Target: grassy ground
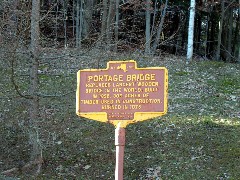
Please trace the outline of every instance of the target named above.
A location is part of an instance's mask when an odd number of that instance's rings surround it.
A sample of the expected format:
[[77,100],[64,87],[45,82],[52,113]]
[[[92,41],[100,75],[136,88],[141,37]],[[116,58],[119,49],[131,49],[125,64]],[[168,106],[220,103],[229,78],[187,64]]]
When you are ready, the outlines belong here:
[[[40,76],[40,88],[42,95],[49,95],[45,98],[41,98],[41,107],[40,111],[42,120],[39,124],[40,134],[43,149],[44,163],[42,172],[37,178],[33,178],[29,172],[19,172],[11,175],[23,179],[114,179],[115,154],[114,137],[114,126],[77,117],[75,111],[76,71],[81,68],[106,68],[106,62],[111,59],[135,59],[140,67],[163,66],[167,67],[169,71],[169,93],[168,114],[162,117],[130,125],[126,129],[126,140],[124,170],[124,179],[238,179],[240,175],[240,71],[240,65],[210,61],[195,61],[188,65],[184,64],[184,58],[172,56],[162,57],[145,57],[139,54],[102,54],[94,56],[78,56],[65,51],[60,53],[67,56],[55,59],[45,59],[45,57],[57,56],[55,52],[48,52],[42,56],[42,63],[40,67],[43,72]],[[0,68],[1,81],[0,86],[0,172],[23,164],[29,161],[30,148],[27,129],[28,123],[28,102],[16,94],[10,81],[10,73],[9,62],[5,61]],[[19,63],[16,67],[16,79],[21,90],[27,92],[28,86],[27,68]],[[19,62],[23,62],[20,57]]]

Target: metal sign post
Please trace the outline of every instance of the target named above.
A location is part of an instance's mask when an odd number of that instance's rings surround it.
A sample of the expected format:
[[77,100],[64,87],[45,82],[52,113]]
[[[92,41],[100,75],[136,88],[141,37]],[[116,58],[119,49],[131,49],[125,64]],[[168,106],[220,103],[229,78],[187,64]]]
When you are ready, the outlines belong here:
[[91,69],[79,70],[77,76],[76,108],[77,115],[102,122],[107,122],[112,124],[116,127],[115,132],[116,158],[116,165],[115,174],[116,180],[123,180],[123,174],[124,149],[125,143],[125,127],[129,124],[161,116],[167,113],[167,101],[168,79],[168,70],[164,67],[138,68],[136,61],[132,60],[127,61],[108,61],[106,69]]
[[115,180],[123,180],[123,178],[124,156],[125,139],[125,128],[122,128],[120,124],[119,122],[119,124],[115,130],[115,138],[116,154],[116,158],[115,175]]

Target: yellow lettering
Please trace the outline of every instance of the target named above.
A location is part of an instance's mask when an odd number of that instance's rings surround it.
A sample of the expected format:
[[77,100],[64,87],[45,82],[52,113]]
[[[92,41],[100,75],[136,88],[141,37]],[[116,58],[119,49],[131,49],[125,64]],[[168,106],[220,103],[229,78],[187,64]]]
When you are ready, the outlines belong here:
[[94,75],[93,77],[93,81],[98,81],[99,80],[99,76],[98,75]]
[[107,109],[113,110],[118,109],[122,109],[122,106],[120,105],[102,105],[102,110],[109,110]]
[[108,75],[95,75],[93,76],[88,76],[88,82],[92,81],[96,82],[111,81],[109,82],[116,81],[123,81],[123,75],[112,75],[114,76]]
[[95,85],[95,83],[88,83],[87,82],[86,87],[94,87]]
[[129,82],[125,83],[119,82],[121,83],[113,83],[113,87],[125,87],[134,86],[134,82]]
[[144,92],[157,92],[158,90],[158,88],[146,88],[145,87]]
[[141,105],[130,105],[130,109],[141,109]]
[[113,88],[113,92],[121,92],[121,88]]
[[88,82],[90,82],[93,78],[93,76],[88,76]]
[[86,89],[86,93],[101,93],[102,91],[102,89]]
[[84,104],[92,105],[93,104],[98,104],[100,102],[97,100],[81,100],[81,103]]
[[135,92],[135,88],[124,88],[124,92]]
[[[96,75],[92,76],[88,76],[87,78],[87,82],[91,82],[92,81],[97,82],[108,81],[112,82],[113,81],[117,82],[118,81],[123,81],[123,75]],[[157,75],[155,74],[130,74],[126,76],[126,81],[154,81],[156,80],[155,76]]]
[[131,81],[131,75],[127,75],[126,81],[127,79],[127,81]]
[[154,81],[156,82],[138,82],[138,86],[154,86],[155,87],[159,85],[158,82]]
[[110,98],[110,95],[108,94],[99,94],[99,97],[102,98]]
[[157,74],[151,74],[151,79],[149,80],[155,81],[155,75]]
[[111,84],[109,83],[99,83],[98,85],[99,87],[103,87],[107,88],[111,86]]
[[103,81],[103,76],[100,75],[98,81]]
[[136,81],[137,79],[137,78],[136,74],[132,74],[131,77],[131,81]]
[[139,94],[125,94],[125,98],[137,98],[135,97],[139,98],[142,96]]
[[112,76],[106,76],[109,77],[105,80],[109,81],[113,81],[113,80]]
[[130,74],[132,75],[127,75],[126,80],[127,81],[153,81],[157,80],[155,78],[155,74]]
[[114,102],[114,100],[101,100],[101,104],[113,104]]

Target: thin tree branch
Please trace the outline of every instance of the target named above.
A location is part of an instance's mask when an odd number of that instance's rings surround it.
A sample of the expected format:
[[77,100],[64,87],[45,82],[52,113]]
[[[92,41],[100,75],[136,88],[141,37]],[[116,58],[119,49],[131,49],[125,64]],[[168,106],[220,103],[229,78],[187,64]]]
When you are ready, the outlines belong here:
[[59,97],[63,97],[73,93],[75,93],[75,91],[71,91],[63,94],[57,94],[53,95],[49,94],[45,94],[39,93],[38,96],[42,98],[53,98],[51,97],[55,98],[54,97],[58,98]]
[[17,84],[15,80],[15,77],[14,72],[15,74],[14,69],[14,62],[15,56],[13,59],[12,57],[11,64],[11,81],[14,87],[14,88],[19,96],[20,96],[27,99],[32,99],[32,97],[31,96],[22,94],[20,90],[18,85]]

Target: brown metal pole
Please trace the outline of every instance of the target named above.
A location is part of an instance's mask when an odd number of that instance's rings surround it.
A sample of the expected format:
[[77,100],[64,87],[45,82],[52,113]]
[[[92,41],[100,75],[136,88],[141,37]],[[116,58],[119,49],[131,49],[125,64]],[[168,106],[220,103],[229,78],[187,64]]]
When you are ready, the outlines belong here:
[[120,128],[120,123],[115,130],[115,138],[116,154],[116,159],[115,176],[115,180],[123,180],[123,170],[124,158],[124,154],[125,138],[125,129],[121,127]]

